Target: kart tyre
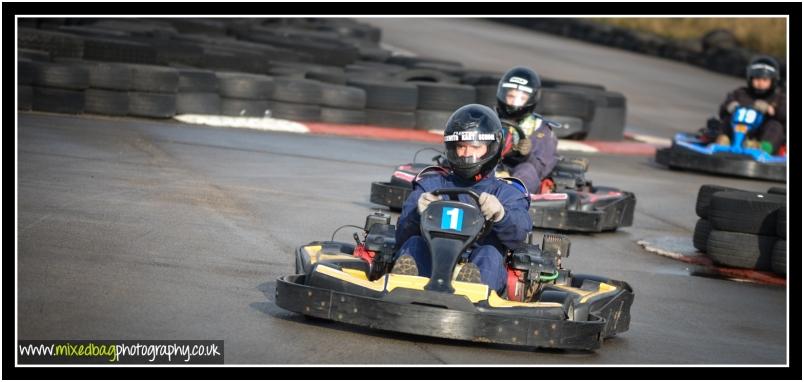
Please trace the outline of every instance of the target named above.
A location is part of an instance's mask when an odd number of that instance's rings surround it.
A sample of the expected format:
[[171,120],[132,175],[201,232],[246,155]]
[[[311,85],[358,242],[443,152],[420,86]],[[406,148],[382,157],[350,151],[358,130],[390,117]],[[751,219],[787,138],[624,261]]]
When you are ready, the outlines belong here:
[[786,275],[787,250],[786,249],[786,240],[777,240],[774,245],[771,260],[771,267],[772,271],[779,274]]
[[198,114],[217,115],[221,114],[221,101],[220,97],[217,93],[203,92],[181,92],[177,94],[176,103],[176,110],[177,114]]
[[696,203],[695,210],[699,218],[709,219],[709,208],[711,201],[711,197],[715,192],[724,191],[739,191],[738,189],[734,188],[716,185],[702,185],[699,190]]
[[[360,88],[364,90],[366,94],[366,108],[383,110],[412,112],[417,108],[418,102],[418,88],[413,84],[402,82],[390,82],[386,80],[372,79],[359,79],[353,78],[347,81],[347,85]],[[410,126],[412,127],[415,123],[415,116]]]
[[[283,77],[278,77],[274,79],[274,87],[271,99],[277,101],[302,104],[315,105],[320,105],[322,100],[322,89],[320,83],[316,81],[303,79],[298,79]],[[320,111],[318,118],[320,118]]]
[[786,187],[781,187],[775,186],[768,189],[767,193],[771,194],[786,195]]
[[179,82],[178,91],[181,93],[217,93],[219,86],[218,78],[215,73],[212,71],[193,69],[179,69]]
[[52,88],[80,90],[86,89],[89,85],[89,71],[85,68],[78,65],[63,63],[37,62],[31,62],[32,72],[32,84],[36,86]]
[[84,108],[85,96],[84,91],[52,88],[44,87],[33,87],[33,92],[32,109],[38,111],[71,114],[78,114],[83,112]]
[[228,72],[218,72],[217,75],[219,83],[219,93],[223,98],[249,100],[266,100],[270,98],[274,90],[274,79],[270,77],[252,74]]
[[354,87],[331,85],[322,85],[322,106],[343,109],[364,109],[366,104],[366,92],[362,89]]
[[708,219],[699,219],[696,224],[694,231],[693,240],[693,246],[700,251],[705,253],[707,249],[707,243],[711,230],[711,225]]
[[33,103],[33,87],[29,85],[18,85],[18,110],[31,110]]
[[713,229],[724,231],[773,236],[777,233],[778,210],[785,205],[785,197],[778,195],[738,191],[721,191],[712,195],[709,211],[709,216]]
[[707,243],[707,253],[716,264],[732,267],[762,270],[769,270],[771,265],[771,259],[776,237],[724,231],[713,229],[710,233]]
[[417,109],[434,110],[448,111],[452,112],[464,105],[468,104],[475,103],[476,99],[475,89],[467,85],[440,83],[423,82],[415,82],[418,89],[418,104]]
[[787,228],[787,220],[786,205],[780,208],[777,215],[776,234],[781,238],[786,238]]
[[366,109],[366,123],[369,125],[394,127],[403,128],[414,128],[416,124],[416,116],[415,112],[371,109]]
[[128,92],[122,91],[106,90],[90,88],[85,91],[85,104],[84,111],[87,113],[117,116],[124,116],[128,114],[129,97]]
[[179,85],[179,74],[177,70],[173,68],[167,67],[149,65],[129,64],[131,72],[131,84],[130,89],[134,91],[146,93],[176,93]]
[[366,114],[365,110],[343,109],[337,108],[321,107],[321,121],[324,122],[342,124],[366,124]]
[[176,93],[159,93],[137,92],[129,92],[129,106],[128,104],[129,115],[142,117],[163,118],[168,118],[173,117],[176,113]]
[[421,130],[444,130],[447,121],[452,114],[452,112],[435,110],[426,110],[420,109],[415,111],[416,117],[416,124],[415,128]]

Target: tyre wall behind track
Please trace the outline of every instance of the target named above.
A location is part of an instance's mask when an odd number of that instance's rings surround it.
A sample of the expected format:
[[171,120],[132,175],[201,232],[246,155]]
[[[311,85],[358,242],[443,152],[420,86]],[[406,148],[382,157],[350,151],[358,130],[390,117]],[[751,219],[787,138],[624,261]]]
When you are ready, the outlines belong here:
[[[21,66],[19,108],[57,112],[164,118],[179,114],[215,114],[282,118],[300,121],[375,125],[440,131],[453,110],[468,103],[495,104],[496,86],[502,74],[464,68],[460,62],[422,57],[395,56],[378,45],[381,30],[346,19],[238,19],[216,20],[194,19],[59,19],[50,20],[26,19],[20,23],[18,40]],[[545,94],[537,112],[557,120],[567,128],[557,130],[558,137],[591,138],[602,140],[621,140],[625,122],[625,100],[620,93],[608,91],[599,85],[544,79]],[[29,79],[36,64],[49,62],[84,68],[93,81],[83,87],[81,69],[48,68],[46,85]]]

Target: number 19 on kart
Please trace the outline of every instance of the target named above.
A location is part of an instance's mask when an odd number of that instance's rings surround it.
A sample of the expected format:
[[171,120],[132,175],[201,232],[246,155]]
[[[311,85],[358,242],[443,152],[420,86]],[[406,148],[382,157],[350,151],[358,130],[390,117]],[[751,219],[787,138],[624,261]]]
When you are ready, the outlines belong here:
[[460,232],[462,229],[463,213],[465,212],[459,208],[443,208],[441,223],[441,229],[446,229],[455,230]]

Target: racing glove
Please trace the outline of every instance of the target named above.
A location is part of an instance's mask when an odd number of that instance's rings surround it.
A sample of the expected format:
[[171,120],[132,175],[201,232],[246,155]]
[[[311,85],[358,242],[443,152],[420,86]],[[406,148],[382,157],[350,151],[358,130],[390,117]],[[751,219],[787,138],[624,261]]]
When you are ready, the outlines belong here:
[[520,155],[525,156],[529,155],[532,149],[532,143],[530,139],[528,138],[522,138],[524,139],[520,139],[515,148],[515,152],[516,150]]
[[769,115],[773,115],[772,110],[773,112],[773,108],[769,103],[765,101],[760,99],[761,100],[755,100],[752,107],[763,114]]
[[739,103],[736,101],[732,101],[725,107],[729,114],[733,114],[737,107],[739,107]]
[[423,192],[420,196],[418,200],[418,204],[417,208],[420,215],[424,212],[431,202],[435,201],[440,200],[440,197],[428,192]]
[[479,199],[480,207],[482,213],[486,219],[496,223],[502,220],[504,216],[505,212],[504,208],[498,199],[493,195],[484,192],[480,195]]

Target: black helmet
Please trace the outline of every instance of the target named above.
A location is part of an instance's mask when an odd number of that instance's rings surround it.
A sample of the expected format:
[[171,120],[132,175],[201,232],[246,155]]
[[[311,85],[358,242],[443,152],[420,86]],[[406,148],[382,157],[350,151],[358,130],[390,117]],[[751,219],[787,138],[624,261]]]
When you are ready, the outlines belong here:
[[[447,159],[453,171],[457,176],[466,180],[472,180],[476,181],[490,173],[500,160],[503,133],[501,123],[496,113],[489,107],[477,104],[468,104],[455,111],[447,121],[444,133],[444,137]],[[478,157],[474,156],[459,156],[457,152],[460,142],[471,142],[471,146],[483,146],[487,148],[486,152]]]
[[[755,95],[761,96],[773,92],[780,78],[778,62],[773,58],[769,56],[757,56],[750,62],[746,69],[746,77],[749,90]],[[754,89],[752,83],[752,79],[758,77],[771,78],[771,87],[766,91]]]
[[[506,118],[519,119],[533,112],[541,96],[541,77],[534,71],[525,67],[514,67],[504,74],[499,83],[497,91],[497,111],[501,118]],[[516,93],[519,93],[516,101],[512,103],[507,100],[510,92],[512,96]]]

